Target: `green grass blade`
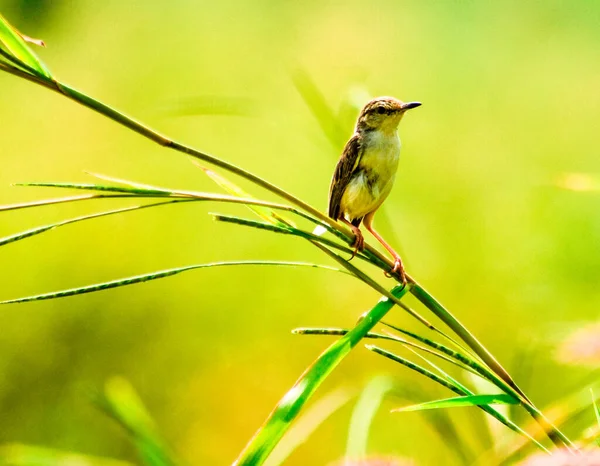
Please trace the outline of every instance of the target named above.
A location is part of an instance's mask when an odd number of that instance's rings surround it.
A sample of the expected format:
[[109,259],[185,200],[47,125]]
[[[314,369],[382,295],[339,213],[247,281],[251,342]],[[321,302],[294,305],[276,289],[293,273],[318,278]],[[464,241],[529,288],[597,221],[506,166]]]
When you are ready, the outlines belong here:
[[173,192],[162,188],[154,188],[150,189],[146,188],[123,187],[85,183],[65,183],[43,182],[29,182],[27,183],[15,183],[14,186],[35,187],[49,187],[67,189],[87,190],[112,192],[143,195],[159,195],[168,196],[173,194]]
[[473,351],[511,390],[515,394],[521,399],[523,406],[528,412],[541,426],[555,445],[562,446],[572,451],[575,447],[572,441],[546,418],[533,404],[524,393],[517,385],[509,374],[490,352],[482,345],[474,335],[447,310],[429,293],[417,283],[411,288],[411,293],[457,334]]
[[83,195],[64,197],[60,198],[48,199],[23,203],[0,205],[0,212],[36,207],[59,204],[64,203],[75,202],[83,200],[97,199],[102,198],[116,198],[131,197],[128,195],[110,195],[88,194]]
[[[456,360],[451,358],[444,354],[390,334],[383,334],[370,332],[364,337],[371,339],[382,339],[399,343],[413,347],[433,355],[462,369],[470,372],[476,375],[481,376],[470,367],[461,363]],[[333,328],[299,328],[292,330],[292,333],[302,335],[345,335],[348,331],[347,329]]]
[[[198,162],[194,161],[192,162],[197,166],[212,180],[223,189],[233,195],[242,198],[254,198],[238,186],[223,176],[212,170],[199,164]],[[271,209],[264,208],[264,207],[248,205],[248,208],[252,211],[259,217],[266,221],[279,226],[289,226],[296,227],[296,225],[289,219],[284,218]]]
[[[480,405],[481,409],[495,418],[512,430],[526,437],[533,442],[540,448],[545,451],[548,452],[546,448],[538,442],[529,434],[496,409],[488,405]],[[452,377],[431,361],[410,348],[406,348],[435,369],[446,379],[460,388],[466,395],[471,396],[476,394],[471,390]],[[522,403],[517,394],[510,390],[508,394],[514,394],[513,398],[517,399]]]
[[108,181],[112,183],[118,184],[132,188],[144,190],[157,191],[162,191],[172,193],[173,191],[166,188],[159,187],[143,183],[118,178],[106,175],[88,171],[84,171],[85,174],[89,175],[104,181]]
[[403,365],[421,374],[461,396],[467,395],[460,387],[459,387],[434,373],[411,361],[396,354],[374,345],[365,345],[367,349]]
[[316,400],[303,413],[290,428],[285,437],[281,440],[265,462],[263,466],[278,466],[284,463],[291,454],[299,447],[306,442],[311,435],[335,412],[342,408],[355,397],[355,390],[344,387],[335,389]]
[[[238,466],[257,466],[262,465],[303,407],[321,384],[335,368],[392,307],[388,299],[383,299],[367,312],[352,330],[328,347],[304,373],[280,401],[266,421],[244,449],[234,464]],[[400,299],[407,291],[405,286],[397,298]]]
[[[320,237],[308,232],[290,227],[283,228],[270,224],[241,218],[237,217],[218,214],[212,214],[216,220],[248,226],[274,232],[299,236],[309,240],[355,276],[388,299],[393,303],[397,304],[411,315],[429,328],[445,336],[444,334],[416,312],[405,306],[399,300],[394,294],[394,290],[402,289],[404,286],[397,287],[391,292],[384,288],[366,274],[349,262],[331,251],[322,244],[345,252],[352,253],[351,250],[327,239]],[[359,253],[356,257],[363,258]]]
[[133,387],[124,379],[115,377],[107,381],[104,392],[98,396],[94,400],[99,408],[124,428],[131,438],[137,449],[142,462],[147,466],[173,466],[177,464],[165,441],[160,437],[154,422]]
[[[592,403],[596,420],[597,426],[598,424],[598,428],[600,428],[600,410],[596,401],[596,398],[593,391],[593,388],[590,388],[590,391],[592,399]],[[596,441],[597,445],[600,446],[600,438],[597,438]]]
[[344,132],[339,124],[339,120],[327,102],[323,94],[307,72],[305,70],[298,68],[291,74],[294,85],[304,101],[317,121],[323,132],[335,148],[341,151],[349,132]]
[[401,408],[397,408],[391,411],[396,412],[418,411],[432,409],[475,406],[499,404],[517,404],[520,402],[510,395],[504,394],[484,394],[482,395],[470,395],[432,401],[413,405]]
[[[242,198],[235,196],[221,194],[201,192],[172,190],[165,188],[148,185],[114,178],[106,177],[124,184],[124,186],[117,186],[82,183],[60,183],[50,182],[20,183],[14,184],[15,186],[36,187],[47,187],[63,189],[89,190],[103,192],[119,193],[121,196],[106,196],[109,197],[124,197],[129,194],[129,197],[144,197],[190,199],[198,201],[213,201],[266,207],[295,213],[305,218],[319,224],[319,220],[312,217],[289,206],[282,204],[250,198]],[[0,209],[9,210],[28,207],[30,203],[22,204],[1,206]],[[37,201],[43,205],[48,201]],[[67,199],[78,200],[78,198],[74,197]],[[91,196],[88,198],[96,198]]]
[[[326,238],[316,236],[309,232],[292,227],[275,225],[272,223],[267,223],[243,218],[235,216],[212,213],[211,214],[214,220],[227,223],[231,223],[255,228],[268,231],[296,236],[327,245],[329,247],[339,250],[348,254],[352,254],[352,249],[350,249]],[[368,260],[363,256],[357,253],[357,257],[363,260]]]
[[[414,353],[437,370],[444,375],[441,377],[434,373],[402,357],[376,346],[368,345],[369,349],[392,360],[400,363],[418,372],[461,396],[470,396],[475,395],[473,392],[443,371],[424,357],[413,351]],[[544,451],[549,453],[548,449],[529,434],[505,416],[489,405],[482,405],[478,407],[495,418],[510,429],[526,437],[537,446]]]
[[78,453],[22,444],[5,444],[0,446],[0,464],[4,466],[65,466],[69,465],[76,466],[135,466],[131,463],[115,459],[89,456]]
[[[589,414],[590,400],[590,394],[595,392],[600,388],[599,384],[595,383],[591,386],[588,385],[554,401],[545,408],[554,424],[561,427],[569,424],[576,423],[582,418]],[[483,457],[488,463],[501,464],[514,464],[518,458],[522,458],[527,450],[530,450],[530,443],[529,439],[522,438],[510,442],[506,442],[500,446],[500,448],[494,451],[488,451]],[[526,427],[527,431],[533,432],[537,422],[532,419]],[[546,434],[542,431],[538,431],[534,433],[534,437],[539,440]],[[581,445],[585,445],[585,439],[579,436],[578,441]],[[593,440],[595,433],[591,430],[592,437],[588,440]],[[597,404],[599,398],[594,396]],[[598,377],[591,374],[595,379]]]
[[[481,377],[496,383],[500,378],[468,353],[468,355],[454,350],[440,343],[417,334],[403,329],[397,326],[381,321],[382,324],[398,332],[417,340],[457,361],[462,364],[464,369],[467,369]],[[495,385],[504,390],[507,385],[504,383],[500,382]]]
[[344,457],[353,459],[366,457],[368,451],[368,439],[370,427],[377,411],[386,395],[394,386],[392,379],[387,376],[377,376],[368,382],[361,394],[352,413],[349,426],[349,430],[346,449]]
[[186,200],[174,200],[172,201],[165,201],[151,204],[134,206],[123,208],[97,213],[86,215],[55,223],[27,230],[4,238],[0,238],[0,246],[2,246],[40,234],[57,228],[63,226],[83,221],[111,215],[117,214],[153,207],[175,203],[186,202]]
[[345,271],[329,266],[300,262],[270,261],[230,261],[228,262],[218,262],[192,265],[164,270],[115,280],[91,285],[53,292],[0,301],[0,305],[53,299],[66,297],[106,290],[145,282],[170,277],[185,272],[198,269],[217,267],[236,266],[244,265],[261,266],[307,267],[321,269],[345,273]]
[[51,74],[44,64],[38,58],[31,50],[20,33],[0,14],[0,45],[3,45],[8,52],[20,62],[33,70],[39,75],[49,80],[53,80]]

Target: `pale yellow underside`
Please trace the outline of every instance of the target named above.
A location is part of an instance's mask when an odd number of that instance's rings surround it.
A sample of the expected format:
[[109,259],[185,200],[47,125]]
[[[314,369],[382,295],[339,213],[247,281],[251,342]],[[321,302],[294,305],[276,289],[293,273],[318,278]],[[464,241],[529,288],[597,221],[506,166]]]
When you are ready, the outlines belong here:
[[365,134],[365,138],[362,144],[364,148],[362,156],[358,163],[358,167],[378,174],[377,180],[370,187],[365,172],[361,173],[352,179],[345,190],[341,200],[341,209],[349,220],[363,217],[377,209],[388,196],[392,188],[397,170],[400,151],[400,140],[396,132],[388,133],[381,131],[373,131]]

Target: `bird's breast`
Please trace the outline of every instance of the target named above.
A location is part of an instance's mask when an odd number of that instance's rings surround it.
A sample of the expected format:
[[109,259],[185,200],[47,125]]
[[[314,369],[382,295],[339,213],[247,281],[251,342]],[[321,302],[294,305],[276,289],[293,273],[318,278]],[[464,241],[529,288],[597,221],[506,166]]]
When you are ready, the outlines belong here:
[[365,135],[365,139],[363,143],[363,153],[358,165],[358,169],[364,170],[371,182],[375,190],[384,191],[394,179],[397,171],[401,145],[400,140],[397,134],[387,135],[376,131]]
[[353,175],[342,197],[342,210],[347,213],[349,218],[360,218],[377,209],[390,193],[395,178],[400,152],[400,141],[397,135],[387,136],[375,133],[366,135],[361,145],[363,152]]

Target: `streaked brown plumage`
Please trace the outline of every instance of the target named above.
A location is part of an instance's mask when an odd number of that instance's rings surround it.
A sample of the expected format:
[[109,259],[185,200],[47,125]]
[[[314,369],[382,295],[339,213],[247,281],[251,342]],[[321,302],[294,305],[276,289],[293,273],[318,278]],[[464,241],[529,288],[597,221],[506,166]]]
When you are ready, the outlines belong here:
[[379,97],[368,102],[362,110],[357,121],[355,132],[346,145],[334,172],[329,193],[329,216],[335,220],[340,220],[351,227],[355,237],[353,256],[364,248],[364,238],[359,227],[361,222],[394,257],[394,266],[391,273],[398,272],[404,282],[405,277],[401,259],[391,246],[372,228],[373,215],[390,193],[395,177],[400,150],[400,140],[397,133],[397,128],[406,110],[420,106],[419,102],[404,103],[392,97]]

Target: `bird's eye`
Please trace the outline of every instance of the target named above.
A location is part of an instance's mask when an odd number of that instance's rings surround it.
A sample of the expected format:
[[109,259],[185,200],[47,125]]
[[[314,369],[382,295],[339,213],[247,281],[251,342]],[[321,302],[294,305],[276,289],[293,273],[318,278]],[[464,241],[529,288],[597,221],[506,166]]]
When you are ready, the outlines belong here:
[[381,106],[377,108],[377,113],[380,114],[384,114],[386,111],[385,107]]

